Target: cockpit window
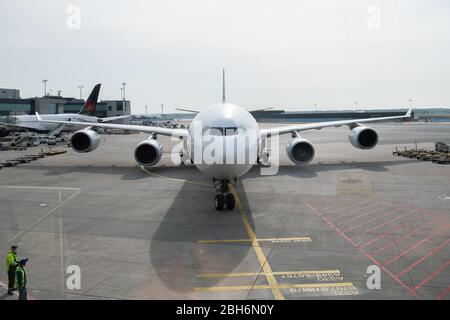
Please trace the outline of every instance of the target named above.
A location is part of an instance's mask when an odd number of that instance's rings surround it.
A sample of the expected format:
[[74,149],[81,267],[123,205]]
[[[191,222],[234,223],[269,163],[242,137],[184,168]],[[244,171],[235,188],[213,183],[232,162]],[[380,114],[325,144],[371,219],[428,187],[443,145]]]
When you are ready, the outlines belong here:
[[223,136],[223,128],[221,127],[212,127],[209,132],[210,135],[215,136]]
[[225,130],[225,135],[228,136],[236,135],[238,131],[237,127],[226,127]]
[[220,127],[209,127],[207,126],[203,128],[203,135],[220,136],[231,136],[239,134],[245,133],[245,128],[239,127],[224,127],[226,128]]

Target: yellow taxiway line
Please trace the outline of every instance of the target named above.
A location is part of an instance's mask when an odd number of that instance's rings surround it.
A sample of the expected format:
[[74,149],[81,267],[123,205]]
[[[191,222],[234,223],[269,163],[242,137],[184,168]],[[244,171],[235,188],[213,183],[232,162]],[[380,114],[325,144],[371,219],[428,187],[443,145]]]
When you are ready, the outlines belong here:
[[[259,242],[272,242],[276,243],[278,242],[282,243],[299,242],[309,242],[313,240],[309,237],[295,237],[291,238],[261,238],[255,239]],[[252,239],[220,239],[216,240],[200,240],[196,243],[203,244],[226,243],[231,243],[248,242],[252,242]]]
[[[260,245],[254,231],[251,226],[249,222],[246,214],[242,207],[240,200],[238,196],[234,187],[230,183],[229,187],[231,193],[235,196],[236,205],[238,208],[245,227],[251,241],[254,250],[258,258],[260,264],[269,283],[268,289],[271,289],[275,299],[278,300],[284,300],[284,297],[278,287],[278,283],[274,276],[270,266]],[[164,178],[176,182],[183,183],[187,183],[196,185],[207,186],[209,187],[210,185],[203,183],[194,182],[183,179],[172,178],[154,173],[141,166],[141,169],[145,172],[149,174],[160,178]]]
[[[239,273],[221,273],[201,274],[197,274],[197,277],[202,278],[226,277],[247,277],[263,275],[266,276],[266,273],[248,272],[243,272]],[[274,272],[271,274],[276,276],[283,275],[306,275],[317,274],[336,275],[340,275],[340,271],[338,270],[324,270],[318,271],[320,270],[316,271],[296,271],[278,272]]]
[[[275,277],[264,253],[258,242],[256,235],[249,222],[246,214],[242,207],[240,200],[233,185],[229,184],[230,191],[234,197],[242,219],[247,232],[252,243],[253,248],[258,258],[258,260],[262,268],[269,283],[268,289],[271,289],[275,299],[278,300],[285,300],[283,295],[278,287],[278,283]],[[250,286],[250,288],[249,290],[254,287]],[[248,288],[249,286],[243,286]],[[214,288],[220,288],[219,286]]]
[[327,287],[325,288],[340,287],[354,287],[353,283],[347,282],[343,283],[329,283],[307,284],[277,284],[276,286],[268,285],[257,285],[251,286],[253,285],[241,286],[227,286],[205,287],[198,287],[194,288],[194,292],[204,292],[225,291],[229,291],[252,290],[264,290],[271,289],[272,291],[275,289],[280,290],[280,289],[303,288],[322,288]]

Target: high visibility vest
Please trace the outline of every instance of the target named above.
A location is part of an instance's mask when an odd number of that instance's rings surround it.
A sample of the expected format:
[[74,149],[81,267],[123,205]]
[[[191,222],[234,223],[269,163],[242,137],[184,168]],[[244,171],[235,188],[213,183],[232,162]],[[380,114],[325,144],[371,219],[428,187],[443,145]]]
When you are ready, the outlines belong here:
[[24,288],[26,287],[27,279],[26,271],[24,267],[22,266],[18,266],[16,270],[16,274],[15,283],[18,288]]
[[17,258],[16,254],[12,251],[9,251],[6,257],[6,272],[10,272],[9,271],[10,266],[16,266],[17,262]]

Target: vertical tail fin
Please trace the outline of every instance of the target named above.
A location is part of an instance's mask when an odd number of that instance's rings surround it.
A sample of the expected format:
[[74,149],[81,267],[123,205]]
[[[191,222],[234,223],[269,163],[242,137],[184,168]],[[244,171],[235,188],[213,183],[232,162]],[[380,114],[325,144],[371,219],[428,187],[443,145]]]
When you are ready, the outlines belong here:
[[225,103],[226,102],[225,87],[225,70],[223,67],[223,77],[222,82],[223,80],[222,96],[222,103]]
[[101,84],[97,84],[93,89],[88,98],[81,109],[79,113],[80,114],[92,115],[95,113],[96,109],[97,102]]

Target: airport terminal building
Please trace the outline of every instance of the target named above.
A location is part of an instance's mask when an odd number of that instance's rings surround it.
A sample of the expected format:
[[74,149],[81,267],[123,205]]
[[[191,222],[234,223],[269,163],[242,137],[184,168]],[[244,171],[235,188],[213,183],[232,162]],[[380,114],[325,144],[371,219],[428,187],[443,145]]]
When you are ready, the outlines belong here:
[[[84,100],[71,97],[53,96],[49,96],[21,99],[19,89],[6,89],[0,88],[0,117],[5,116],[11,116],[29,114],[33,114],[37,111],[41,114],[78,113],[83,105]],[[252,114],[258,122],[314,122],[362,118],[398,116],[406,113],[407,109],[401,108],[394,108],[390,109],[370,110],[348,110],[294,111],[286,111],[281,109],[258,111],[251,111]],[[96,111],[94,115],[98,117],[111,117],[131,114],[131,107],[130,100],[103,100],[97,103]],[[413,119],[420,121],[429,121],[433,122],[450,121],[450,108],[419,108],[413,109]],[[188,120],[193,118],[196,114],[188,113],[174,113],[172,114],[164,114],[158,119],[165,120],[184,119]]]
[[[400,116],[405,114],[408,110],[403,108],[393,109],[367,110],[337,110],[315,111],[295,111],[275,110],[255,111],[251,112],[252,114],[258,122],[310,122],[333,121],[352,119],[384,117]],[[428,121],[433,122],[450,121],[450,108],[414,108],[412,112],[412,118],[417,121]]]
[[[79,113],[85,101],[83,100],[70,97],[56,96],[49,96],[22,99],[20,96],[20,91],[16,89],[4,89],[0,88],[0,116],[32,115],[36,113],[45,114]],[[129,100],[104,100],[97,103],[96,111],[94,115],[98,117],[109,117],[127,115],[131,115],[131,106]]]
[[[381,117],[400,116],[405,114],[408,110],[403,108],[393,109],[373,110],[341,110],[307,111],[286,111],[282,109],[274,110],[269,110],[249,111],[258,122],[273,123],[284,123],[288,122],[305,123],[327,121]],[[415,121],[444,122],[450,122],[450,108],[414,108],[412,112],[412,116]],[[195,117],[195,113],[171,113],[158,116],[157,119],[166,121],[171,120],[190,120]],[[155,120],[155,115],[136,115],[134,120],[143,121],[151,121]]]

